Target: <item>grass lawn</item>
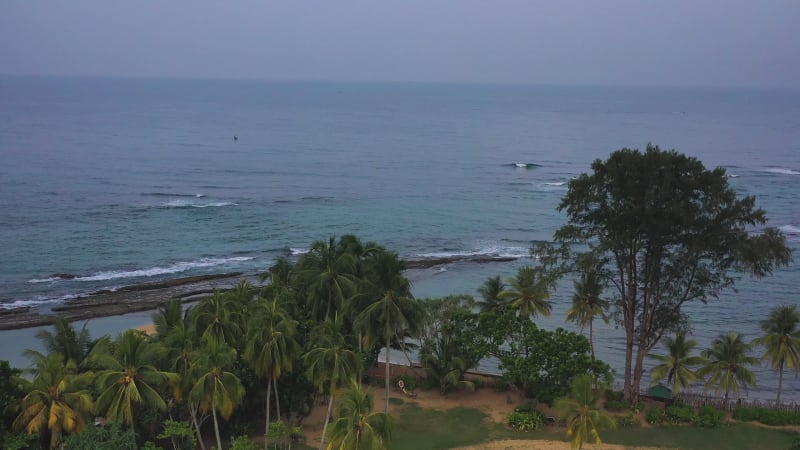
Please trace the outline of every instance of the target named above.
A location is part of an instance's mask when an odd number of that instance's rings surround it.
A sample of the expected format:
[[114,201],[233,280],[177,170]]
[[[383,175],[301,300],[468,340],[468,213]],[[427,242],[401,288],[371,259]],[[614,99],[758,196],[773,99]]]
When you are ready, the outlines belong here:
[[[490,423],[486,414],[474,409],[460,408],[444,411],[424,409],[412,403],[395,408],[396,419],[392,443],[389,448],[393,450],[428,450],[445,449],[476,444],[501,439],[565,440],[565,428],[547,427],[543,430],[527,433],[519,433],[508,430],[502,425]],[[602,434],[604,442],[629,446],[667,447],[689,450],[760,450],[764,449],[777,450],[789,449],[793,439],[800,436],[797,432],[764,428],[747,424],[735,423],[716,429],[708,429],[689,426],[671,426],[647,428],[633,427],[608,431]]]

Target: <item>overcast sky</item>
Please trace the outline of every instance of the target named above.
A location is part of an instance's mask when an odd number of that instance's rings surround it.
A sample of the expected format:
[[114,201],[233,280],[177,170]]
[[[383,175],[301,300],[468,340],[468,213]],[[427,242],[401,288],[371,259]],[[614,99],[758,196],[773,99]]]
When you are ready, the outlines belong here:
[[386,80],[543,83],[551,84],[800,87],[800,0],[551,0],[547,1],[401,0],[285,0],[72,0],[68,1],[0,0],[0,74],[36,74],[347,80]]

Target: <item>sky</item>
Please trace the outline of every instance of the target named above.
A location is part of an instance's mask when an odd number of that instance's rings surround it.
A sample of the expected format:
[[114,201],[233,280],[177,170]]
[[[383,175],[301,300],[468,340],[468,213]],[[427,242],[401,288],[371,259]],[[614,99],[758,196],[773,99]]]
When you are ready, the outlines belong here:
[[0,4],[0,74],[11,74],[270,79],[469,82],[554,84],[800,88],[800,1],[796,0],[485,0],[124,0],[72,0],[68,1],[2,0]]

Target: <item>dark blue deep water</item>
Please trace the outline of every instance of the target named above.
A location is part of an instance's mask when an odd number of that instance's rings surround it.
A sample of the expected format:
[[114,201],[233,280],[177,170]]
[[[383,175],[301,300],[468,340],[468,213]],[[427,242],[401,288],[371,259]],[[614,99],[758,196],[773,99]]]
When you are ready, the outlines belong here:
[[[798,91],[327,82],[300,82],[0,77],[0,301],[4,305],[52,305],[69,297],[99,289],[196,274],[264,270],[278,256],[302,253],[312,241],[346,233],[382,243],[407,258],[453,255],[527,255],[531,240],[548,240],[565,219],[555,210],[570,178],[588,170],[591,161],[622,147],[643,148],[650,142],[700,158],[708,167],[725,166],[738,193],[755,196],[775,227],[782,228],[795,251],[800,245],[800,99]],[[797,262],[764,280],[741,279],[738,292],[726,292],[719,301],[690,307],[695,339],[705,345],[719,333],[734,329],[755,338],[758,323],[773,305],[796,304],[800,266]],[[410,273],[417,297],[474,292],[488,275],[511,275],[523,261],[484,265],[462,263]],[[614,364],[621,360],[621,333],[611,325],[597,330],[600,355]],[[554,316],[540,321],[544,327],[561,326],[571,297],[571,280],[554,294]],[[765,368],[758,373],[761,388],[754,395],[772,396],[773,374]],[[797,395],[800,383],[791,375],[784,396]],[[53,277],[57,272],[76,275],[71,281]]]

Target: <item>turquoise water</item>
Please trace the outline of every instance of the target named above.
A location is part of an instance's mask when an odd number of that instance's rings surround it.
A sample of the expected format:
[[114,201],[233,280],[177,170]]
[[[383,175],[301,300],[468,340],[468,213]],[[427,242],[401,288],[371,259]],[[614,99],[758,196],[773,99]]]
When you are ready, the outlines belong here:
[[[278,256],[301,254],[313,240],[349,233],[382,243],[408,258],[454,255],[526,255],[532,240],[547,240],[564,219],[555,210],[570,178],[588,170],[591,161],[622,147],[644,148],[648,141],[698,157],[708,166],[726,166],[732,186],[742,194],[754,195],[774,226],[782,228],[796,250],[800,234],[800,93],[793,91],[319,82],[290,82],[0,77],[0,300],[4,306],[32,305],[45,308],[78,294],[159,279],[236,270],[263,270]],[[696,338],[703,343],[732,328],[755,338],[757,323],[773,305],[798,302],[795,289],[800,267],[797,262],[764,281],[741,280],[738,293],[726,292],[720,301],[689,307]],[[472,292],[491,274],[511,275],[522,262],[482,265],[461,263],[409,273],[418,297]],[[599,329],[599,352],[613,362],[618,359],[621,333],[611,326]],[[541,321],[544,327],[562,326],[571,293],[571,281],[566,280],[555,296],[554,317]],[[769,396],[770,371],[762,371],[763,394]],[[58,272],[76,276],[72,280],[52,276]]]

